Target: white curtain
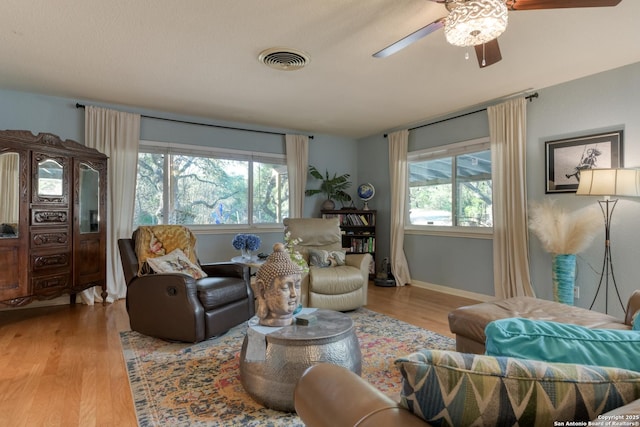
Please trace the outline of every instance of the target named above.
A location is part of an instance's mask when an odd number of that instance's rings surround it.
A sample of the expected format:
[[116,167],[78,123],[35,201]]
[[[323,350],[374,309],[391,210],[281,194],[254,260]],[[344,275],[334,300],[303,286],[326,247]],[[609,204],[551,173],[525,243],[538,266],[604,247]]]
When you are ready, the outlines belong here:
[[19,210],[19,154],[9,152],[0,155],[0,189],[6,190],[3,195],[3,199],[0,205],[0,223],[14,224],[18,224]]
[[519,97],[488,108],[492,161],[494,239],[493,240],[494,279],[495,297],[506,298],[517,296],[535,296],[530,280],[528,246],[526,172],[526,98]]
[[409,130],[401,130],[388,135],[389,147],[390,186],[391,200],[390,231],[390,258],[391,269],[396,281],[396,286],[403,286],[411,282],[410,272],[403,247],[404,243],[404,235],[405,217],[408,189],[408,164],[407,160],[408,142]]
[[304,209],[305,191],[308,172],[308,136],[302,135],[285,135],[287,165],[289,185],[289,217],[294,218],[301,218],[304,214]]
[[[140,115],[90,106],[86,106],[85,111],[85,145],[94,148],[108,156],[107,225],[107,283],[108,301],[126,297],[126,286],[121,265],[117,242],[119,238],[131,237],[134,211],[134,202],[136,182],[140,125]],[[80,294],[84,303],[91,304],[95,301],[101,301],[100,293],[95,287]]]

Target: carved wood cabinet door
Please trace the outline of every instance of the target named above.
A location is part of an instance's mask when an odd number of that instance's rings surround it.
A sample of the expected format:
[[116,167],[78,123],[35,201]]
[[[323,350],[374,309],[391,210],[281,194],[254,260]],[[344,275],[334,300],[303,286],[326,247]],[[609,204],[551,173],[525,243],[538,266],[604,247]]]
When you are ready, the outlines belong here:
[[71,301],[75,302],[75,294],[90,287],[102,286],[102,296],[106,299],[106,210],[107,156],[71,140],[64,141],[52,134],[33,134],[27,131],[0,131],[0,234],[0,305],[17,306],[27,304],[34,299],[47,299],[71,293]]
[[71,288],[72,282],[72,241],[71,237],[70,196],[71,157],[51,148],[47,150],[32,150],[31,169],[31,188],[30,261],[32,294],[42,298],[47,298],[56,296]]
[[29,277],[28,273],[29,259],[29,190],[28,185],[30,181],[28,176],[29,166],[29,151],[21,148],[12,146],[4,146],[0,145],[0,286],[0,300],[11,300],[29,294]]
[[106,159],[74,158],[74,208],[73,232],[74,240],[73,244],[74,278],[73,290],[81,291],[89,287],[98,286],[103,286],[103,299],[106,298],[106,248],[106,189],[107,163]]

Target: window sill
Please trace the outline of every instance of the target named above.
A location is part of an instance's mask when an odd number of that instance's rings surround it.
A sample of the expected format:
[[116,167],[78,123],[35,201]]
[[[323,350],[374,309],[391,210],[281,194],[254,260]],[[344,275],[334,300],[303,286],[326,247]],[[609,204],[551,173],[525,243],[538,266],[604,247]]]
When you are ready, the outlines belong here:
[[405,234],[414,235],[423,235],[466,238],[487,239],[493,239],[493,229],[491,228],[452,227],[441,227],[437,226],[429,227],[405,226]]
[[261,233],[281,233],[285,230],[282,224],[254,225],[253,226],[233,224],[222,224],[218,225],[184,225],[189,228],[196,234],[200,234],[204,235],[209,234],[223,234],[246,233],[253,233],[257,234]]

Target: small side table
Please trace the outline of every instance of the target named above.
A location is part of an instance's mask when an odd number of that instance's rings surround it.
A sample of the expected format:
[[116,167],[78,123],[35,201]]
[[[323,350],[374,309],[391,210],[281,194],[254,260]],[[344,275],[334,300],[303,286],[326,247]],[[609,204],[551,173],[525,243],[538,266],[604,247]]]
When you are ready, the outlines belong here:
[[301,313],[311,313],[317,317],[317,322],[307,326],[293,324],[285,327],[266,327],[258,325],[258,317],[250,318],[248,329],[242,347],[240,358],[240,378],[243,386],[253,399],[271,409],[293,412],[295,410],[293,401],[295,384],[307,368],[318,363],[331,363],[342,366],[360,375],[361,371],[361,352],[353,321],[349,316],[336,311],[304,308]]
[[254,299],[257,298],[257,290],[255,285],[255,281],[254,279],[255,273],[252,273],[251,269],[258,269],[267,259],[261,259],[256,256],[252,256],[251,258],[246,258],[242,256],[238,256],[231,258],[231,262],[237,263],[249,267],[250,285],[254,295]]
[[246,258],[242,256],[236,256],[232,258],[231,257],[231,262],[241,264],[246,266],[250,269],[254,268],[255,269],[259,268],[266,260],[261,259],[256,256],[252,256],[251,258]]

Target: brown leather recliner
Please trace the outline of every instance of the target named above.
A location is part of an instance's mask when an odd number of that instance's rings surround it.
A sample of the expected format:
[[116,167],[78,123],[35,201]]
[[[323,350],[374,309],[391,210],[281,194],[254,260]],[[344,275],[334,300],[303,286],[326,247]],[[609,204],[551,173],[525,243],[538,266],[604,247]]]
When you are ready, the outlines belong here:
[[251,288],[248,268],[234,263],[199,264],[201,268],[209,276],[197,280],[187,275],[178,273],[170,273],[138,275],[139,265],[135,247],[136,231],[130,239],[119,239],[118,244],[127,287],[126,305],[130,320],[131,329],[143,334],[172,341],[197,342],[223,334],[231,328],[251,318],[254,314],[254,298]]

